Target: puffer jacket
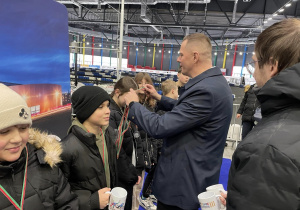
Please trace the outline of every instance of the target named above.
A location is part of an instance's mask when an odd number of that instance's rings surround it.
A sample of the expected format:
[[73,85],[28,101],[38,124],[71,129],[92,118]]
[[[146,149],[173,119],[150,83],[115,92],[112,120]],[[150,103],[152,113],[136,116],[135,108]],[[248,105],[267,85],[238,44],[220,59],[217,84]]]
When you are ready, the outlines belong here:
[[277,75],[272,78],[260,89],[254,89],[257,97],[261,104],[262,119],[258,124],[238,146],[233,156],[229,175],[228,188],[227,210],[296,210],[300,209],[300,107],[300,63],[295,65],[282,71]]
[[[126,154],[128,158],[129,159],[125,161],[128,161],[127,166],[127,170],[130,170],[131,172],[127,171],[127,174],[124,167],[124,165],[118,163],[118,168],[122,171],[118,170],[119,175],[119,179],[124,183],[133,183],[132,181],[134,177],[138,174],[140,176],[144,167],[143,149],[141,140],[140,136],[138,136],[134,137],[135,133],[136,131],[137,133],[137,127],[132,123],[131,122],[130,126],[126,132],[125,131],[122,147],[122,149]],[[110,108],[111,111],[110,116],[110,126],[117,132],[118,127],[121,121],[123,114],[121,110],[118,106],[114,101],[115,100],[111,99]],[[136,163],[135,170],[132,169],[132,162],[133,148],[135,149]]]
[[253,122],[255,121],[254,116],[256,109],[259,105],[259,101],[258,101],[256,96],[253,91],[253,89],[254,85],[251,85],[248,91],[245,92],[243,99],[237,112],[237,114],[241,114],[242,116],[242,121],[246,121]]
[[[87,132],[77,125],[73,124],[69,130],[69,134],[62,140],[63,149],[62,158],[63,162],[59,165],[67,178],[71,186],[73,192],[78,195],[79,203],[79,209],[86,210],[95,209],[99,209],[99,201],[98,190],[107,186],[105,172],[103,162],[98,148],[96,144],[96,136],[92,133]],[[114,136],[114,130],[110,127],[101,129],[105,132],[105,138],[108,155],[108,159],[110,171],[110,187],[112,188],[117,185],[116,151],[112,136]]]
[[[71,192],[70,186],[61,171],[56,165],[61,161],[60,156],[62,151],[60,143],[46,134],[30,128],[30,136],[27,144],[28,154],[28,158],[27,179],[24,204],[24,210],[40,210],[67,209],[74,210],[78,209],[78,203],[77,196]],[[20,204],[21,197],[24,173],[27,153],[25,148],[24,148],[19,159],[17,161],[10,163],[0,163],[0,183],[13,198]],[[14,210],[16,209],[2,193],[0,193],[0,210]]]

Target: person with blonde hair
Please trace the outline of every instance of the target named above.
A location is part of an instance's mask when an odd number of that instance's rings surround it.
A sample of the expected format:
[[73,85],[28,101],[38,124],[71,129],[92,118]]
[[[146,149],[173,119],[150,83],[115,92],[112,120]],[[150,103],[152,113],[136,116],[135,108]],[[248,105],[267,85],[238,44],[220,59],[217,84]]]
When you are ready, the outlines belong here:
[[32,124],[30,109],[23,98],[17,93],[7,86],[0,84],[0,177],[0,209],[4,210],[20,209],[24,210],[41,209],[74,210],[78,209],[78,203],[77,196],[71,192],[70,186],[64,175],[57,165],[61,160],[60,156],[62,152],[62,148],[59,142],[52,137],[35,129],[30,128]]
[[167,80],[163,82],[162,81],[161,86],[162,92],[164,96],[175,99],[177,100],[178,98],[178,89],[176,84],[177,83],[172,80]]
[[248,70],[255,69],[254,76],[258,87],[253,89],[261,105],[261,109],[262,119],[238,146],[233,155],[229,176],[228,187],[227,210],[240,209],[265,209],[280,210],[284,209],[295,210],[300,208],[300,155],[299,157],[300,145],[299,141],[300,133],[300,19],[286,19],[272,25],[266,29],[259,35],[255,44],[255,53],[252,57],[253,61],[249,64],[255,67]]
[[152,189],[158,201],[157,210],[170,209],[170,210],[185,209],[198,209],[200,206],[197,196],[201,192],[205,191],[208,186],[219,183],[219,179],[220,171],[226,138],[232,114],[232,94],[229,86],[226,80],[222,74],[220,68],[212,66],[212,48],[210,39],[203,34],[196,33],[186,36],[182,42],[178,59],[183,74],[191,78],[185,85],[177,100],[159,95],[153,86],[148,84],[144,86],[146,92],[151,97],[159,101],[163,106],[166,113],[162,115],[155,114],[149,111],[139,103],[139,99],[134,89],[125,95],[126,104],[130,106],[129,115],[129,119],[155,138],[163,138],[163,144],[160,157],[155,171]]

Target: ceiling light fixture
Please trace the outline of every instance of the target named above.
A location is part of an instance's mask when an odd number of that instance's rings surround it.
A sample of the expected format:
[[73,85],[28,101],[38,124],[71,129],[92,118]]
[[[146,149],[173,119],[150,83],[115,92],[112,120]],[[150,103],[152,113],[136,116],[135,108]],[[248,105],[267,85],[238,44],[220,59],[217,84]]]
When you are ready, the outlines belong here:
[[282,12],[285,10],[282,8],[277,11]]
[[286,7],[290,7],[291,5],[291,3],[289,3],[284,6]]

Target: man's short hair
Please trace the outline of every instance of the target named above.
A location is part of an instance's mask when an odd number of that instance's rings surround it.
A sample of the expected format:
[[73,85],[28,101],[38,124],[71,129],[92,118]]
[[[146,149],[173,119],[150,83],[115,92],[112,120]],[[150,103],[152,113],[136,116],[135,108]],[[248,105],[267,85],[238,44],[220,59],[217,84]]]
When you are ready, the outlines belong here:
[[169,94],[172,89],[176,89],[178,88],[175,81],[171,80],[167,80],[163,82],[162,81],[161,86],[163,94],[164,95],[165,95]]
[[201,33],[193,33],[195,34],[190,34],[184,37],[183,41],[187,40],[187,45],[185,45],[189,47],[194,46],[196,46],[199,51],[199,53],[202,53],[208,56],[209,59],[211,59],[212,55],[212,48],[211,41],[208,37]]
[[276,23],[269,27],[260,34],[257,39],[255,46],[255,51],[258,62],[259,67],[262,68],[266,64],[271,62],[273,65],[278,60],[278,71],[280,71],[294,65],[300,61],[300,20],[294,18],[290,18]]

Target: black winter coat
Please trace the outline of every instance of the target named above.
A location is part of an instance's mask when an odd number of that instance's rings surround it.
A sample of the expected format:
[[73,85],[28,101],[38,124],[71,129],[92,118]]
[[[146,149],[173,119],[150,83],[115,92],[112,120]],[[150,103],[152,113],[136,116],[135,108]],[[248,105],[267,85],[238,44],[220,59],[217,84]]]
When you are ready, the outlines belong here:
[[[27,143],[28,153],[28,165],[27,180],[24,204],[24,210],[73,210],[78,209],[78,200],[76,195],[71,192],[70,186],[59,168],[55,166],[60,160],[59,156],[62,150],[59,142],[45,135],[31,129],[29,143]],[[16,202],[20,203],[26,159],[26,149],[24,148],[19,159],[12,163],[4,163],[0,164],[0,183],[8,192],[12,196]],[[0,210],[15,210],[15,208],[4,195],[0,191]]]
[[[103,162],[100,153],[96,144],[96,137],[93,133],[88,133],[78,126],[73,125],[70,130],[69,135],[62,140],[63,148],[61,168],[70,183],[72,191],[78,195],[79,201],[79,206],[81,210],[99,209],[99,201],[98,190],[107,186]],[[108,154],[108,159],[110,171],[110,177],[111,181],[110,186],[112,188],[117,185],[116,151],[114,143],[111,137],[115,134],[112,128],[108,127],[105,131],[105,137]]]
[[242,116],[242,121],[248,121],[253,122],[255,121],[254,116],[256,109],[259,105],[259,101],[258,101],[256,96],[253,91],[254,84],[253,86],[252,84],[247,92],[245,92],[244,97],[237,112],[237,114],[241,114]]
[[[133,146],[134,147],[135,145],[135,151],[137,151],[137,147],[136,145],[137,143],[133,135],[134,130],[134,126],[130,126],[126,132],[125,132],[122,145],[121,150],[120,152],[126,154],[124,155],[120,155],[118,160],[117,158],[118,176],[119,180],[119,184],[127,186],[133,186],[138,180],[138,176],[137,171],[135,167],[132,163]],[[118,106],[114,101],[112,98],[109,109],[110,108],[111,111],[110,115],[110,119],[109,123],[111,127],[115,129],[116,133],[117,132],[119,124],[120,124],[122,116],[123,115],[121,110]]]
[[300,81],[300,63],[295,65],[282,71],[271,79],[260,89],[255,90],[257,97],[261,104],[262,112],[262,119],[257,125],[238,146],[233,156],[229,176],[228,189],[227,210],[296,210],[300,209]]

